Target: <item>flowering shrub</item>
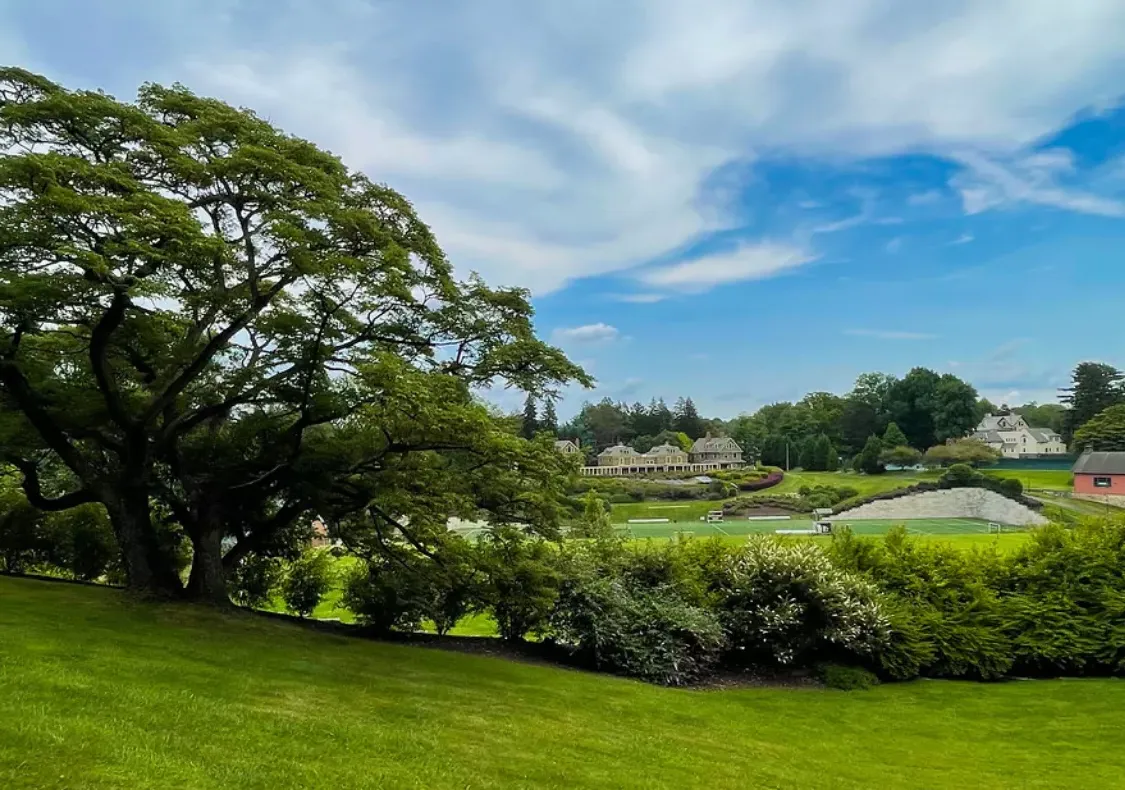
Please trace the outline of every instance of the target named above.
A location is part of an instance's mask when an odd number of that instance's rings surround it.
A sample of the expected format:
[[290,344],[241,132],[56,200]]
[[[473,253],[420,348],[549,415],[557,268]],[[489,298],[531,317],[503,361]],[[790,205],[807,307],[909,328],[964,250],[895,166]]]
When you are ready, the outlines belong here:
[[720,617],[726,631],[729,649],[744,661],[768,661],[782,665],[803,665],[818,658],[870,657],[890,642],[890,623],[878,600],[876,588],[870,583],[833,565],[820,548],[810,543],[782,543],[765,537],[751,541],[729,564],[723,584],[726,592],[719,605]]
[[754,491],[763,490],[777,485],[781,483],[784,477],[784,473],[780,471],[775,471],[770,473],[764,478],[746,481],[738,485],[739,490],[744,491]]

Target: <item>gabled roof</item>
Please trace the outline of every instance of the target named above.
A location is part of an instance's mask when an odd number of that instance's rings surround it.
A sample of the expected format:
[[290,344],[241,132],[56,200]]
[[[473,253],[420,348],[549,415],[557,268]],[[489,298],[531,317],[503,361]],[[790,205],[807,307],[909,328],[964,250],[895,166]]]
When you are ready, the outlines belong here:
[[682,448],[665,443],[660,445],[655,446],[645,453],[645,455],[656,456],[674,454],[686,454],[682,449]]
[[560,450],[564,449],[568,447],[572,447],[578,450],[578,446],[571,440],[563,439],[561,440],[556,440],[554,444],[555,448]]
[[973,438],[989,443],[1002,443],[1003,439],[1001,435],[997,430],[978,431],[973,434]]
[[[977,431],[1005,430],[1012,428],[1023,419],[1021,415],[1014,413],[1005,415],[994,415],[988,414],[983,418],[977,428]],[[1001,420],[1005,423],[1002,427]]]
[[598,456],[623,455],[640,455],[633,448],[622,444],[618,444],[605,449]]
[[695,440],[691,449],[691,453],[724,452],[742,452],[741,447],[732,439],[728,437],[706,437]]
[[1125,452],[1087,452],[1080,457],[1073,468],[1074,474],[1125,474]]
[[1044,428],[1029,428],[1028,432],[1035,438],[1037,442],[1045,443],[1058,440],[1061,440],[1061,436],[1056,432],[1050,429]]

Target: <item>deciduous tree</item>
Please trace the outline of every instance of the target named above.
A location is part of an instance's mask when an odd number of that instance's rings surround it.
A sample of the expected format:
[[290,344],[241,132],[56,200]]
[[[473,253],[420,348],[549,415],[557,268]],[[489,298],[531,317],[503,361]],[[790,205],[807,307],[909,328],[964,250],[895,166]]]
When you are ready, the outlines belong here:
[[[145,85],[133,105],[99,93],[71,91],[20,69],[0,69],[0,276],[0,442],[6,460],[20,469],[27,498],[41,509],[58,510],[97,500],[109,513],[131,588],[167,595],[182,587],[152,514],[163,508],[172,513],[194,548],[190,588],[198,597],[226,600],[221,538],[232,532],[242,553],[276,541],[327,490],[346,500],[331,482],[346,457],[359,477],[379,472],[379,483],[412,490],[412,478],[391,474],[412,467],[430,472],[428,485],[474,452],[454,433],[471,404],[470,388],[501,380],[526,391],[548,393],[564,381],[590,382],[583,372],[534,336],[525,292],[490,289],[476,278],[459,284],[434,237],[401,195],[346,168],[338,159],[246,112],[176,87]],[[420,385],[456,395],[454,403],[419,412]],[[378,422],[388,390],[397,408],[394,433]],[[477,449],[502,450],[507,434],[499,430]],[[388,372],[407,373],[404,385],[387,378]],[[384,505],[393,506],[396,490],[386,489]]]
[[1089,450],[1100,451],[1125,451],[1125,404],[1117,404],[1102,411],[1086,422],[1075,434],[1073,441],[1075,449],[1079,451]]

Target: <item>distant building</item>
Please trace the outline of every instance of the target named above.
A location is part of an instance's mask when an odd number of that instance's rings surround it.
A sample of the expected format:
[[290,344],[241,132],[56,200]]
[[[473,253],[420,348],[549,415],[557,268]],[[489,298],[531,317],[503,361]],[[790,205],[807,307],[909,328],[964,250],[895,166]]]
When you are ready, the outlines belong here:
[[690,462],[698,464],[714,463],[719,464],[719,468],[729,468],[743,465],[743,452],[741,447],[732,439],[728,437],[711,437],[709,433],[707,436],[696,440],[690,451]]
[[652,448],[647,452],[643,454],[646,463],[656,466],[681,465],[689,463],[689,455],[679,447],[665,443]]
[[314,548],[325,547],[331,545],[331,539],[328,530],[322,519],[318,518],[313,520],[312,525],[313,536],[310,542],[310,546]]
[[1077,461],[1073,468],[1074,477],[1073,492],[1076,497],[1087,498],[1116,503],[1125,503],[1125,452],[1085,452]]
[[564,439],[555,441],[555,449],[568,456],[580,454],[581,450],[576,442],[571,440]]
[[995,415],[987,414],[971,436],[1001,453],[1001,457],[1010,459],[1055,457],[1067,454],[1067,447],[1061,436],[1051,429],[1029,427],[1023,417],[1017,414]]
[[[690,453],[670,444],[657,445],[643,454],[624,444],[617,444],[602,451],[597,457],[597,466],[584,466],[581,473],[588,476],[640,476],[657,473],[704,472],[741,467],[743,463],[743,451],[731,438],[709,436],[695,442]],[[567,452],[560,447],[560,451]]]

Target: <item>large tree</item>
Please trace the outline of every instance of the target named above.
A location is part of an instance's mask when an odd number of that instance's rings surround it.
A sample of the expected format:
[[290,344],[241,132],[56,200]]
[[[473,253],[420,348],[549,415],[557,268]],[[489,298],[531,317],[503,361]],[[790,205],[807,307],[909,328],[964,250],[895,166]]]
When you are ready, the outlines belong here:
[[703,422],[691,398],[682,398],[677,401],[673,419],[672,430],[685,434],[693,439],[700,438],[705,431]]
[[1097,414],[1076,431],[1073,440],[1074,448],[1078,451],[1090,450],[1099,451],[1125,451],[1125,403],[1112,406]]
[[[172,512],[194,548],[190,587],[198,596],[224,600],[221,539],[232,534],[244,554],[280,538],[321,494],[333,491],[357,513],[374,512],[360,501],[375,489],[359,485],[346,497],[334,485],[344,459],[361,479],[411,462],[424,469],[450,469],[435,453],[452,453],[459,459],[504,447],[506,431],[465,431],[448,414],[475,407],[474,420],[486,416],[470,392],[500,379],[523,390],[549,393],[562,382],[589,378],[534,335],[526,293],[455,281],[441,249],[403,196],[348,170],[338,159],[252,115],[184,89],[145,85],[133,105],[99,93],[71,91],[21,69],[0,69],[0,357],[0,443],[6,460],[20,468],[28,500],[46,511],[99,501],[110,515],[130,587],[166,595],[181,590],[152,515],[157,504]],[[399,519],[393,486],[414,486],[406,474],[380,478],[388,518]],[[459,397],[422,411],[419,386]],[[398,407],[392,431],[380,406],[391,392]]]
[[1097,414],[1112,406],[1125,401],[1125,377],[1120,370],[1108,364],[1091,362],[1083,362],[1078,364],[1073,372],[1071,386],[1062,390],[1059,400],[1067,407],[1062,434],[1065,441],[1069,444],[1078,430]]
[[888,397],[890,415],[908,439],[909,445],[918,448],[929,447],[949,439],[959,438],[970,432],[977,423],[977,393],[973,387],[952,374],[941,375],[924,368],[915,368],[891,386]]
[[538,414],[538,409],[535,400],[534,395],[528,394],[526,398],[521,418],[521,435],[527,439],[532,439],[538,431],[540,426]]

